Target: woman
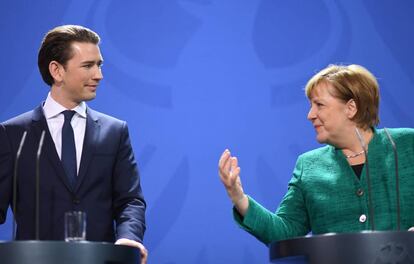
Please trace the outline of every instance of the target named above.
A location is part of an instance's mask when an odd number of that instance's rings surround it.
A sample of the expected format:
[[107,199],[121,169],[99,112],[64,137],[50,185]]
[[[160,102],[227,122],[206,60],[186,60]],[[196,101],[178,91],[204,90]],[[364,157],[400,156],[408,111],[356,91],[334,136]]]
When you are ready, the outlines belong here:
[[[219,161],[219,175],[234,206],[234,218],[240,226],[266,244],[275,241],[305,235],[311,231],[315,234],[334,232],[355,232],[365,230],[371,230],[374,225],[374,230],[393,230],[400,226],[405,230],[414,225],[414,200],[411,194],[414,189],[414,129],[375,129],[378,122],[379,89],[376,79],[368,70],[358,65],[341,66],[337,65],[330,65],[311,78],[305,88],[311,107],[307,117],[315,128],[317,141],[328,145],[300,155],[298,159],[286,194],[275,213],[270,212],[244,193],[240,179],[240,169],[236,157],[232,156],[229,150],[225,150]],[[400,196],[396,196],[395,162],[393,149],[387,131],[397,146]],[[397,207],[401,209],[401,218],[397,220]],[[367,175],[371,179],[367,184]],[[370,184],[371,192],[367,191]]]

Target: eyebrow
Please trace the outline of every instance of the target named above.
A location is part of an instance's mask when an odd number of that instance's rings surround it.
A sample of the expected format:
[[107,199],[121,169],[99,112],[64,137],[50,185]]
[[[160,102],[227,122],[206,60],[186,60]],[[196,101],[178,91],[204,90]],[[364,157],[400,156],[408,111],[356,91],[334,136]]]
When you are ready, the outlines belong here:
[[95,60],[91,60],[89,61],[85,61],[81,62],[82,65],[89,64],[95,64],[95,63],[99,65],[103,64],[103,60],[93,61]]
[[321,102],[325,102],[325,100],[321,98],[317,97],[312,99],[311,98],[310,102],[320,103]]

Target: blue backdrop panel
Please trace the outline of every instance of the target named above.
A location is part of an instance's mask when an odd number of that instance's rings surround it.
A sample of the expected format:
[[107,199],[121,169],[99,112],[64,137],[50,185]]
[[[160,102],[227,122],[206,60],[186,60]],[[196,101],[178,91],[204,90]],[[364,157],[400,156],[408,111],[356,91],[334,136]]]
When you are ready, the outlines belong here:
[[[0,32],[2,36],[0,68],[0,121],[36,107],[46,96],[49,88],[42,82],[37,69],[37,51],[44,33],[52,27],[63,24],[81,24],[96,30],[102,37],[101,51],[105,60],[103,70],[104,77],[96,99],[88,104],[96,109],[127,121],[141,173],[143,189],[148,203],[148,229],[144,241],[150,252],[149,263],[171,264],[176,263],[268,263],[267,247],[238,228],[232,219],[231,205],[217,175],[218,158],[226,147],[239,157],[245,190],[270,210],[275,210],[285,192],[298,154],[318,146],[313,129],[306,117],[309,106],[303,91],[306,81],[317,71],[331,63],[355,63],[364,65],[378,77],[381,88],[381,127],[414,127],[414,115],[411,108],[413,98],[414,42],[414,2],[410,1],[249,0],[218,0],[40,1],[6,1],[0,1]],[[11,236],[11,214],[6,224],[0,227],[0,239],[9,240]]]

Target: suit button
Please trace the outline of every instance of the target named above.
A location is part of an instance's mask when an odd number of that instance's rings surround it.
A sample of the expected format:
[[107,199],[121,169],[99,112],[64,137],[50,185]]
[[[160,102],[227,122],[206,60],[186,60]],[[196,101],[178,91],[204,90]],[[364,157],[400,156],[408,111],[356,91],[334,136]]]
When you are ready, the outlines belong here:
[[367,217],[365,216],[367,215],[363,214],[359,217],[359,221],[362,223],[366,222]]
[[363,196],[364,192],[363,189],[359,189],[356,191],[356,195],[360,197]]
[[74,198],[73,201],[74,204],[80,204],[80,200],[76,198]]

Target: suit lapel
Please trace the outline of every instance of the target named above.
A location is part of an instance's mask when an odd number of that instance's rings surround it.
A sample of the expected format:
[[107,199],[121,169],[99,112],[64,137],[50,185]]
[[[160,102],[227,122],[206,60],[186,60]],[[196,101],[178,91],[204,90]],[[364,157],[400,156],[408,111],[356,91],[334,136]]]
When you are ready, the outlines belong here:
[[[40,138],[42,130],[46,131],[44,141],[43,150],[42,152],[45,157],[46,155],[55,170],[57,175],[61,178],[62,181],[68,190],[71,190],[70,184],[67,177],[60,159],[59,158],[55,145],[50,133],[43,111],[42,106],[40,106],[35,109],[33,113],[32,124],[32,131],[36,134],[36,138]],[[38,148],[37,144],[35,147]]]
[[96,114],[93,110],[88,107],[87,110],[87,114],[86,127],[81,159],[80,166],[77,183],[76,182],[75,193],[79,189],[84,179],[93,156],[99,137],[100,129],[100,125],[99,120]]

